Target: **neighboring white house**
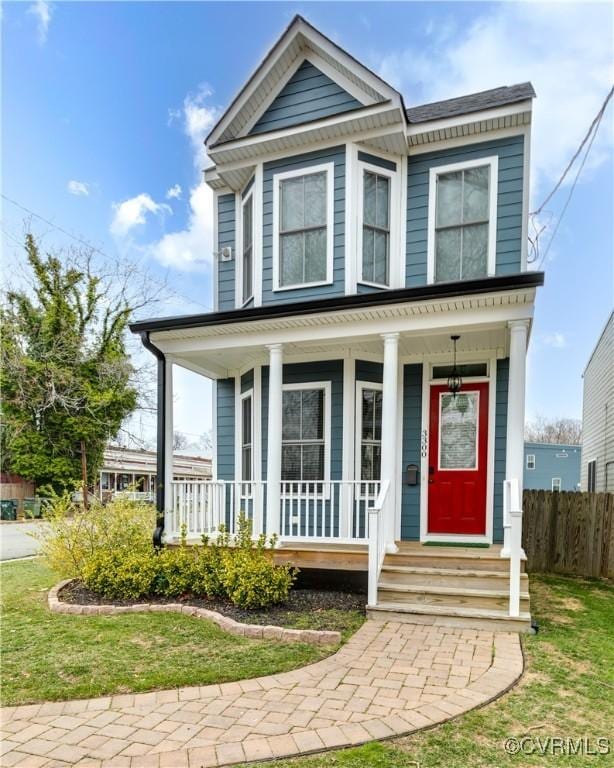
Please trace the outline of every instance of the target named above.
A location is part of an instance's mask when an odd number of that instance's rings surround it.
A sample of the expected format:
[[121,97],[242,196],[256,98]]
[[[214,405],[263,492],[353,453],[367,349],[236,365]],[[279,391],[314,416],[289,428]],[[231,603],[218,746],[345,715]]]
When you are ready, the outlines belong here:
[[[534,90],[528,82],[407,109],[402,94],[302,18],[295,17],[217,122],[205,142],[212,165],[204,174],[214,196],[214,311],[206,314],[144,320],[131,324],[158,363],[158,538],[173,541],[184,524],[194,542],[223,523],[232,530],[241,511],[251,518],[255,532],[279,535],[279,557],[303,567],[362,570],[368,573],[370,614],[376,618],[526,629],[530,626],[528,579],[522,572],[520,539],[526,356],[537,292],[544,274],[527,270],[530,135]],[[211,484],[174,482],[170,460],[173,430],[173,367],[180,366],[214,380],[214,478]]]
[[[117,494],[131,495],[141,499],[154,501],[156,494],[157,457],[156,452],[112,446],[108,446],[104,452],[103,465],[99,474],[97,494],[104,502],[112,498]],[[198,456],[182,455],[176,452],[173,457],[173,475],[175,481],[197,481],[210,480],[212,476],[212,459]]]
[[581,487],[583,491],[614,491],[614,312],[612,312],[586,366],[583,376],[582,454]]

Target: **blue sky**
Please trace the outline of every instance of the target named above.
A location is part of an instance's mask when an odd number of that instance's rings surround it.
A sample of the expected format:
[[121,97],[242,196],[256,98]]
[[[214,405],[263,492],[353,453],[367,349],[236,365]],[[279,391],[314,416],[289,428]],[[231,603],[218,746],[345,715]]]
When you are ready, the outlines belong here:
[[[536,88],[532,157],[533,207],[549,192],[598,109],[612,81],[612,9],[609,4],[449,3],[246,3],[38,2],[4,3],[2,22],[2,191],[7,196],[108,253],[123,253],[139,261],[152,280],[168,279],[175,294],[157,313],[198,312],[211,307],[211,215],[209,190],[199,184],[203,136],[295,13],[300,13],[400,89],[409,105],[530,79]],[[581,373],[613,303],[612,240],[612,104],[545,263],[546,286],[539,294],[529,362],[528,415],[579,417],[581,413]],[[177,428],[194,435],[210,428],[210,389],[190,373],[178,375],[175,409]],[[25,213],[3,199],[1,216],[5,275],[13,261],[22,259],[13,240],[23,232]],[[68,238],[35,218],[32,225],[49,247],[70,243]],[[547,221],[554,225],[570,188],[565,186],[548,207]],[[154,425],[145,419],[143,430],[151,435]]]

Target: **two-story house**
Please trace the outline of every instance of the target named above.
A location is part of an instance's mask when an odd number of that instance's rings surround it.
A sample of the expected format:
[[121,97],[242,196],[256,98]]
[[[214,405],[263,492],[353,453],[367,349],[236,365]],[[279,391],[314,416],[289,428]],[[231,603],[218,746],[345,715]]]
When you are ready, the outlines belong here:
[[[297,15],[232,102],[205,141],[213,165],[204,174],[215,196],[215,309],[212,313],[146,320],[131,326],[158,360],[158,536],[171,543],[184,523],[191,538],[215,530],[221,522],[233,529],[240,511],[252,518],[254,530],[280,535],[275,557],[308,567],[369,571],[369,611],[372,616],[476,626],[496,623],[523,630],[530,626],[527,576],[523,573],[520,537],[526,352],[536,293],[544,275],[526,270],[532,85],[526,83],[410,108],[397,90]],[[181,366],[214,380],[215,453],[212,483],[172,483],[172,366]]]

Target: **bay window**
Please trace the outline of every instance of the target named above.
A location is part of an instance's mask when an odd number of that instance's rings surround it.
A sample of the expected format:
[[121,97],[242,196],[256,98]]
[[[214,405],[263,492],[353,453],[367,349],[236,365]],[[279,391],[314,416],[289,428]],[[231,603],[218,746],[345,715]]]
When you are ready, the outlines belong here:
[[498,158],[494,157],[442,167],[432,168],[430,173],[429,208],[429,278],[431,282],[454,281],[484,277],[494,273],[496,240],[496,203]]
[[329,422],[328,409],[328,385],[306,385],[294,386],[286,385],[283,392],[282,411],[282,481],[289,482],[289,488],[293,489],[306,488],[308,483],[328,480],[328,426]]
[[333,210],[333,163],[311,169],[277,174],[274,178],[274,218],[273,249],[274,289],[279,290],[332,282]]

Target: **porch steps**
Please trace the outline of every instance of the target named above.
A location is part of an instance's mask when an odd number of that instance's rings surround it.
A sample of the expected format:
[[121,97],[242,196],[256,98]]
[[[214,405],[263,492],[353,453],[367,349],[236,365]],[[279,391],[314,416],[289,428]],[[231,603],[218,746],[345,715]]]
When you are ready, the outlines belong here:
[[493,546],[488,548],[424,546],[416,542],[398,542],[398,551],[385,556],[378,585],[377,605],[368,608],[368,614],[372,619],[512,631],[530,631],[531,624],[528,574],[521,572],[520,617],[509,617],[509,560],[500,556],[501,546]]

